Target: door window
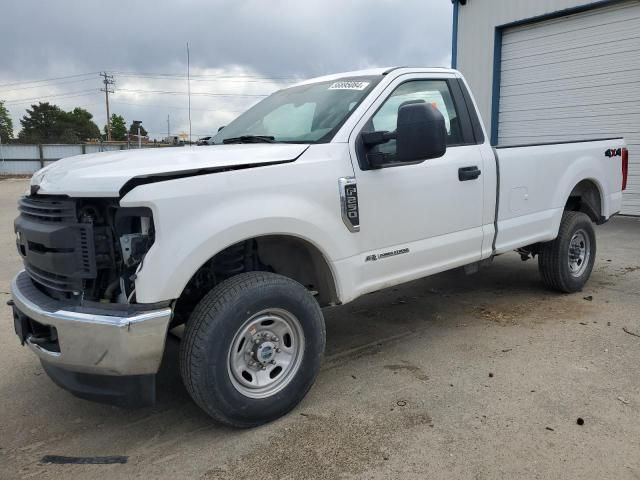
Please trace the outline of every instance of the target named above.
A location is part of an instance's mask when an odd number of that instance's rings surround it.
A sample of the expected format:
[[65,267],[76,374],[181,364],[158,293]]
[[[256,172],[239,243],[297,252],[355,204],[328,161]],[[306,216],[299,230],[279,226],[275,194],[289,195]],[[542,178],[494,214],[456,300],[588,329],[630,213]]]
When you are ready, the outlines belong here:
[[[443,80],[415,80],[404,83],[397,87],[369,121],[363,130],[364,132],[383,131],[391,132],[396,129],[398,110],[401,105],[408,102],[412,103],[419,102],[427,103],[438,109],[444,118],[447,131],[447,146],[461,145],[463,141],[459,118],[447,82]],[[385,155],[390,163],[394,160],[396,149],[396,140],[391,140],[375,147],[369,151]]]

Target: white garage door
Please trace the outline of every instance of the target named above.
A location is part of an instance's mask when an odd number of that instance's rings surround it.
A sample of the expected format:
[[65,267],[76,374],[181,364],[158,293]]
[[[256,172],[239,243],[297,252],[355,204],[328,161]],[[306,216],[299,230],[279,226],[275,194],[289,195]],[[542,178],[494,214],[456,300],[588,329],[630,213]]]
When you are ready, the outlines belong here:
[[542,22],[511,28],[503,32],[498,133],[500,145],[624,136],[629,146],[629,183],[623,199],[623,213],[640,216],[640,2],[635,0]]

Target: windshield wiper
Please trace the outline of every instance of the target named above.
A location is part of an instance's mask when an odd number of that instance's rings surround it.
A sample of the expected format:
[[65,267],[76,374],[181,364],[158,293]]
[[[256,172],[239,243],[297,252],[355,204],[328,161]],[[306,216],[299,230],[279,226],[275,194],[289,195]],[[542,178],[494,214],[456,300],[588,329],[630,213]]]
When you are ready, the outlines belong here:
[[227,139],[223,139],[223,144],[239,143],[275,143],[275,137],[271,136],[261,135],[242,135],[244,136],[225,138]]

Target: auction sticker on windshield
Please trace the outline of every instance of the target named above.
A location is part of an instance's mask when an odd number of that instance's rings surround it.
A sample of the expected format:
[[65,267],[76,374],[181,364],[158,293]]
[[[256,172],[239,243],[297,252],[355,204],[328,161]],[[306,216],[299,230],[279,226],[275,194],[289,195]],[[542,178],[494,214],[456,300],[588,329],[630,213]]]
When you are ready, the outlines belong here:
[[339,81],[341,82],[336,82],[332,84],[329,88],[329,90],[363,90],[367,88],[370,82],[356,81]]

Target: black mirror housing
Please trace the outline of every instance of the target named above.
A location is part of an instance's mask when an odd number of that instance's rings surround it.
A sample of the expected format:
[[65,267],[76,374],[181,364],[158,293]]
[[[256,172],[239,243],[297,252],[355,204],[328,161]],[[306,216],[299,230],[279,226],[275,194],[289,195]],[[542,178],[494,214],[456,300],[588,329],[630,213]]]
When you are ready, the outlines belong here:
[[446,153],[447,135],[446,125],[442,113],[429,103],[408,103],[400,106],[398,110],[397,127],[395,134],[397,149],[396,157],[398,162],[411,162],[442,157]]

